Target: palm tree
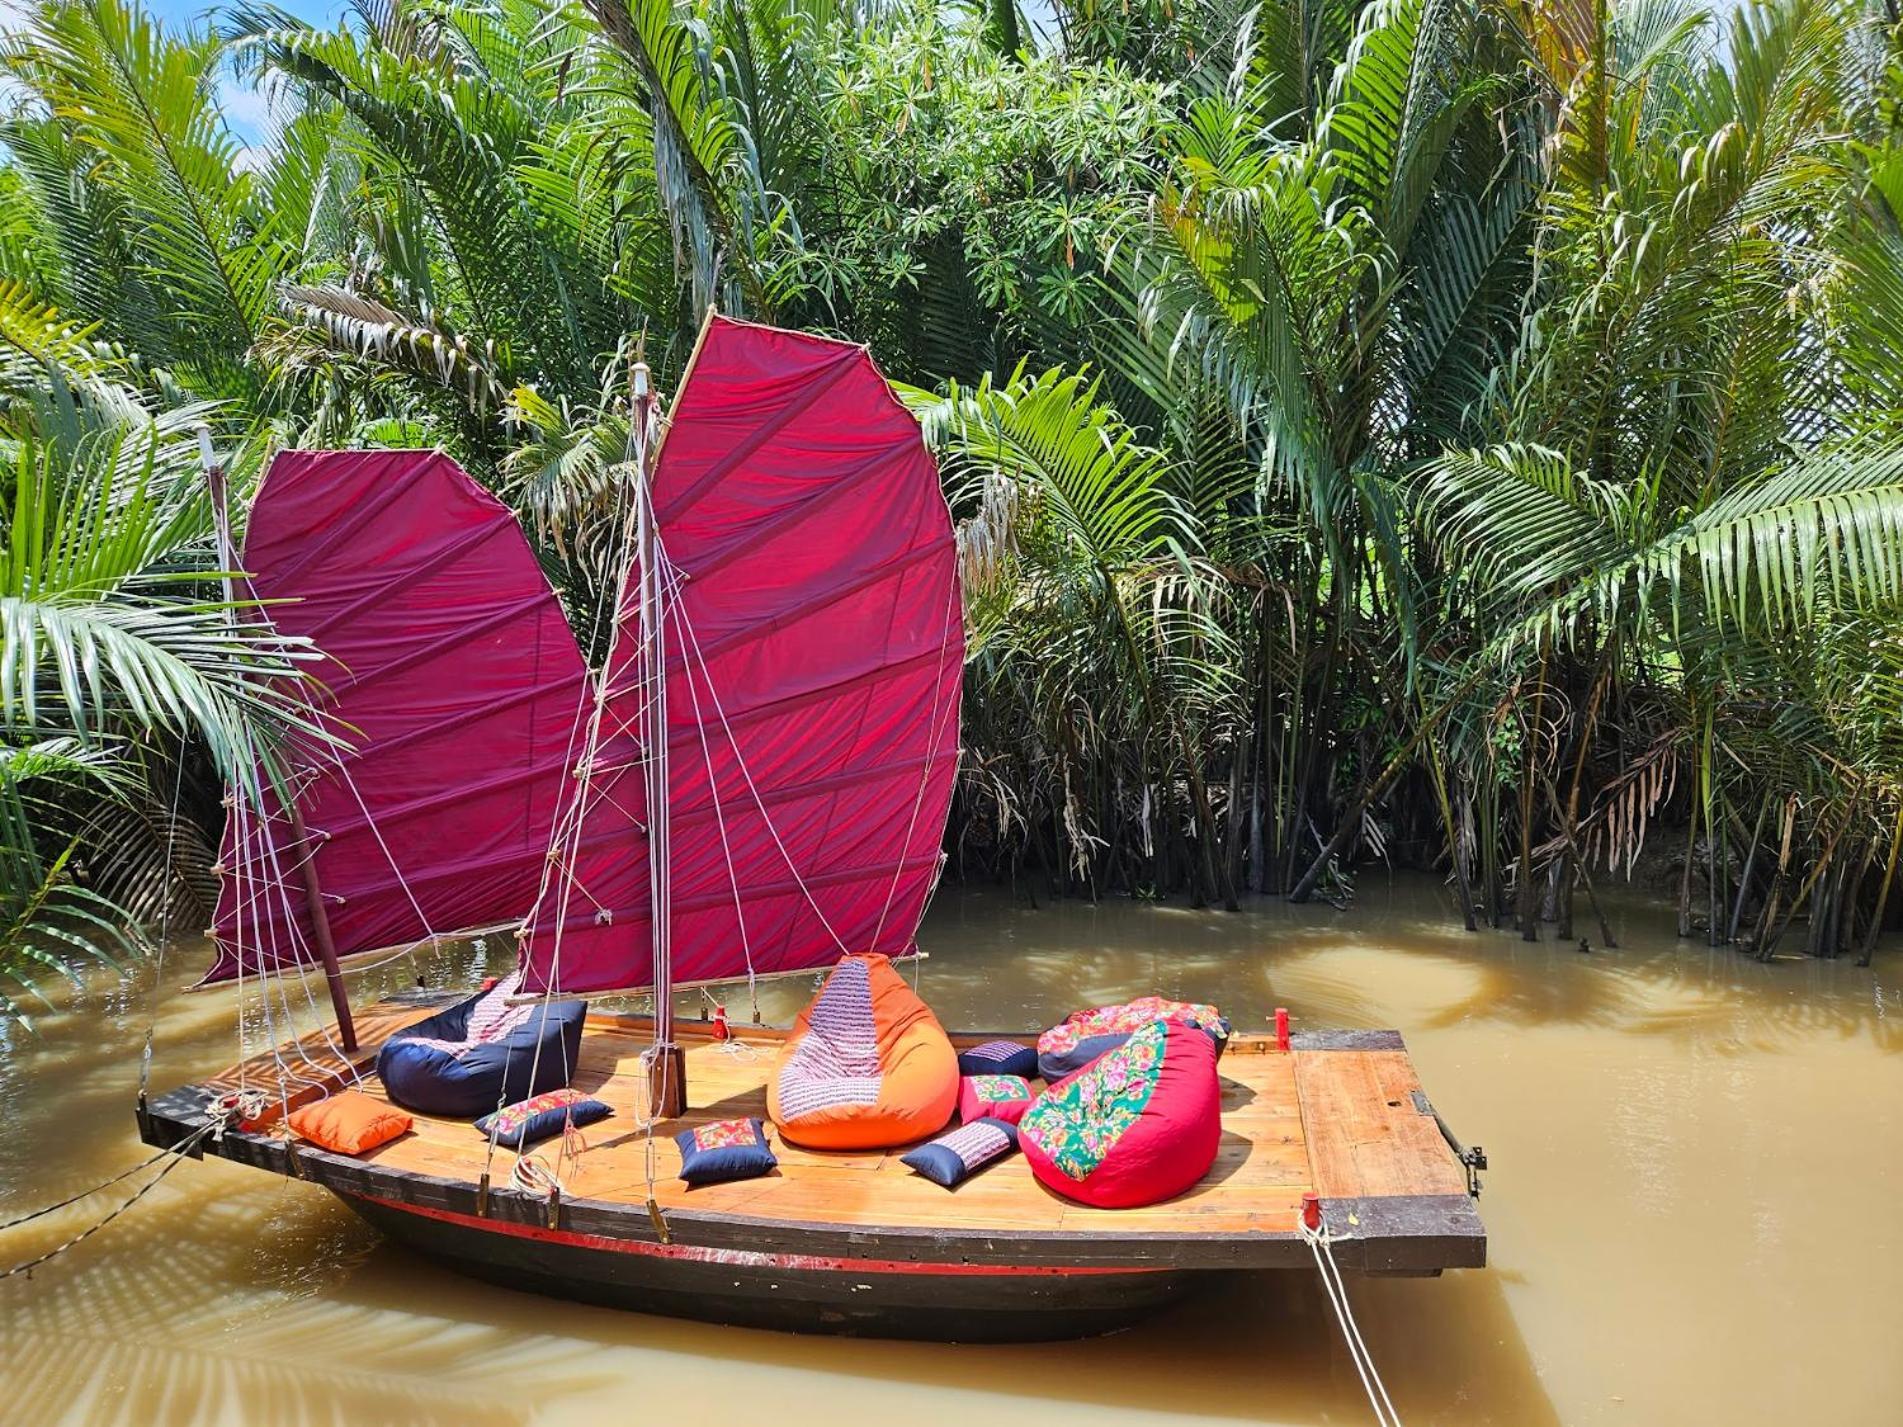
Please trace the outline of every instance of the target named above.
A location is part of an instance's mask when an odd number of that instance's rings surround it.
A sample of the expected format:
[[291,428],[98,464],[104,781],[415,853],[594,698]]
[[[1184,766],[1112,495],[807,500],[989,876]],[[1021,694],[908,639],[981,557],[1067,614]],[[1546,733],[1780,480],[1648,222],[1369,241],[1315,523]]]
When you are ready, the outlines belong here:
[[[1021,372],[1010,383],[907,394],[929,437],[942,449],[954,507],[967,515],[961,530],[973,631],[968,658],[980,713],[965,735],[995,830],[1036,817],[1052,834],[1046,862],[1056,881],[1098,893],[1112,875],[1160,893],[1175,883],[1174,858],[1202,898],[1235,899],[1217,858],[1214,813],[1202,766],[1207,728],[1235,714],[1226,638],[1205,603],[1218,581],[1203,559],[1185,507],[1170,488],[1175,473],[1164,454],[1142,444],[1101,400],[1101,386],[1058,370],[1033,379]],[[1178,781],[1187,793],[1189,826],[1178,823]]]

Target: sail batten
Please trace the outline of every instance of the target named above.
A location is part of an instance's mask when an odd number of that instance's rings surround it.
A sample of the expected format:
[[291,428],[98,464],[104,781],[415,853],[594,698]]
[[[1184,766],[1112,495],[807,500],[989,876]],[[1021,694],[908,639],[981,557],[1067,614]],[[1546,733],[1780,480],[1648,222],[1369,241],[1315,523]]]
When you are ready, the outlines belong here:
[[660,637],[669,805],[668,936],[656,937],[646,839],[643,625],[638,592],[623,591],[592,764],[575,787],[568,840],[557,838],[551,882],[523,938],[525,988],[594,995],[650,985],[656,941],[666,941],[676,984],[735,980],[826,965],[846,950],[906,951],[934,881],[955,772],[964,638],[953,534],[933,463],[915,420],[897,401],[861,347],[714,318],[677,396],[651,479],[662,610]]
[[[557,601],[510,512],[439,451],[288,451],[278,454],[253,504],[241,559],[252,589],[281,633],[309,638],[322,655],[305,687],[316,719],[333,730],[342,746],[301,749],[291,783],[315,846],[311,854],[339,956],[392,948],[461,929],[520,921],[534,902],[556,813],[569,782],[575,719],[589,685],[585,666]],[[214,932],[218,955],[206,982],[315,960],[308,909],[283,886],[298,857],[286,810],[267,792],[263,807],[237,809],[226,831]]]

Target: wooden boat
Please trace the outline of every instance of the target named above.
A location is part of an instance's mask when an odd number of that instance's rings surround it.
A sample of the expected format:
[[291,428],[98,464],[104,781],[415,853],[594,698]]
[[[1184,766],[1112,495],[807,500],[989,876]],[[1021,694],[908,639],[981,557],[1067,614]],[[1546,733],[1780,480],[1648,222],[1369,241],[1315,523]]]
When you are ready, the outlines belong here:
[[[664,430],[636,366],[628,550],[610,652],[594,681],[508,513],[437,453],[281,457],[253,505],[243,563],[282,634],[309,640],[338,666],[294,689],[312,729],[347,729],[346,741],[296,744],[290,777],[235,790],[210,982],[234,981],[285,1022],[321,968],[336,1020],[311,1034],[247,1046],[230,1071],[141,1105],[143,1137],[321,1184],[391,1236],[456,1269],[517,1288],[735,1324],[943,1339],[1066,1337],[1118,1328],[1219,1271],[1293,1268],[1311,1262],[1302,1224],[1324,1227],[1344,1268],[1419,1276],[1485,1262],[1474,1184],[1394,1032],[1240,1032],[1220,1062],[1223,1137],[1213,1166],[1191,1191],[1147,1209],[1091,1209],[1051,1194],[1014,1158],[949,1191],[911,1174],[893,1151],[820,1153],[782,1144],[774,1175],[689,1190],[671,1134],[686,1125],[766,1113],[766,1080],[784,1032],[677,1018],[681,987],[815,971],[850,949],[907,955],[936,879],[955,763],[963,630],[953,529],[921,434],[859,348],[717,319],[709,321]],[[285,1132],[290,1111],[343,1088],[383,1096],[373,1070],[382,1043],[455,997],[423,992],[350,1012],[344,981],[352,956],[503,918],[516,922],[525,998],[649,994],[652,1017],[590,1015],[569,1081],[624,1113],[521,1162],[463,1121],[416,1115],[414,1132],[360,1157],[332,1154]]]
[[[609,1120],[587,1129],[588,1149],[558,1196],[483,1183],[488,1142],[466,1122],[417,1118],[416,1132],[360,1158],[332,1154],[276,1132],[275,1117],[206,1145],[206,1152],[323,1186],[392,1238],[453,1269],[516,1289],[658,1313],[780,1329],[963,1341],[1016,1341],[1093,1335],[1126,1325],[1225,1270],[1313,1269],[1299,1227],[1304,1195],[1316,1194],[1343,1268],[1396,1276],[1484,1265],[1487,1242],[1463,1168],[1443,1138],[1399,1035],[1389,1031],[1296,1032],[1286,1053],[1271,1033],[1238,1033],[1221,1062],[1223,1141],[1214,1167],[1191,1192],[1151,1209],[1101,1210],[1066,1202],[1038,1185],[1020,1157],[1001,1162],[950,1193],[900,1165],[900,1152],[818,1153],[780,1144],[775,1175],[690,1190],[679,1181],[673,1130],[720,1117],[765,1114],[765,1076],[783,1031],[747,1027],[718,1042],[705,1021],[679,1024],[694,1108],[659,1128],[653,1185],[647,1179],[645,1135]],[[648,1020],[596,1015],[587,1024],[576,1085],[616,1105],[634,1104],[647,1088],[641,1058],[653,1034]],[[223,1095],[270,1072],[264,1056],[241,1078],[237,1068],[153,1101],[143,1133],[153,1145],[175,1144],[201,1126]],[[382,1037],[432,1011],[439,998],[421,997],[375,1005],[359,1019],[366,1067]],[[305,1050],[321,1059],[326,1047],[313,1035]]]

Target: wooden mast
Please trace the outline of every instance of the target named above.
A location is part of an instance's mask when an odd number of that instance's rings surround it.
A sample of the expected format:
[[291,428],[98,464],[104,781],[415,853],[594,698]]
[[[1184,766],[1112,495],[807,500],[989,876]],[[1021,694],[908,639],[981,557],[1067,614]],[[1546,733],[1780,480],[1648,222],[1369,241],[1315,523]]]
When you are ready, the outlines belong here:
[[[317,848],[310,836],[294,794],[287,786],[282,800],[292,831],[302,891],[344,1049],[353,1055],[358,1049],[357,1036],[314,861]],[[212,501],[222,588],[234,625],[238,618],[236,580],[237,559],[230,531],[225,473],[213,454],[209,429],[201,424],[197,429],[201,462]]]
[[656,519],[652,496],[651,429],[653,398],[649,369],[638,353],[632,369],[633,407],[630,437],[637,516],[637,540],[647,747],[646,770],[654,1043],[649,1064],[651,1115],[674,1119],[686,1109],[685,1054],[674,1038],[673,989],[670,940],[671,908],[668,736],[665,685],[664,599],[657,556]]

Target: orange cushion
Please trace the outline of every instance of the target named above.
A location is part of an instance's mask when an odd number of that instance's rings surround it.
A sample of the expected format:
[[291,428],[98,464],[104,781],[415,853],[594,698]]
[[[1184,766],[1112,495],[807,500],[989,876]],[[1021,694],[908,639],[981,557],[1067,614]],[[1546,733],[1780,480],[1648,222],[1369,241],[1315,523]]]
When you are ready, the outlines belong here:
[[959,1084],[956,1054],[939,1021],[883,954],[844,956],[796,1022],[768,1078],[768,1112],[786,1142],[816,1149],[863,1149],[896,1147],[924,1139],[945,1128],[956,1106]]
[[288,1117],[289,1128],[305,1139],[333,1152],[354,1155],[365,1153],[411,1130],[412,1116],[368,1095],[350,1089],[300,1108]]

